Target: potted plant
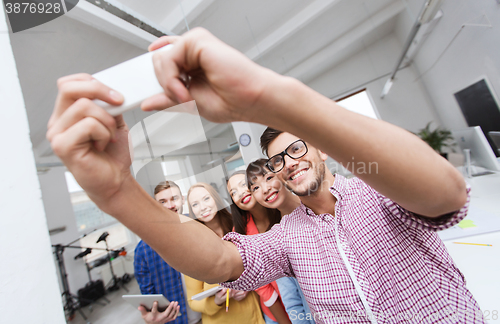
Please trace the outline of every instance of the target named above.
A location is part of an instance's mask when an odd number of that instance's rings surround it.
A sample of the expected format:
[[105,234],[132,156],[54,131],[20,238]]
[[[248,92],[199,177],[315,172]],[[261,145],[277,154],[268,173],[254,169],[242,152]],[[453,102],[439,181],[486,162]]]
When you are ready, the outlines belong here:
[[420,130],[416,135],[418,136],[430,146],[437,152],[444,157],[447,158],[447,153],[441,151],[443,147],[450,147],[454,152],[456,151],[452,148],[457,144],[453,142],[453,137],[451,131],[446,129],[437,127],[435,130],[431,131],[430,127],[432,122],[429,122],[426,127]]

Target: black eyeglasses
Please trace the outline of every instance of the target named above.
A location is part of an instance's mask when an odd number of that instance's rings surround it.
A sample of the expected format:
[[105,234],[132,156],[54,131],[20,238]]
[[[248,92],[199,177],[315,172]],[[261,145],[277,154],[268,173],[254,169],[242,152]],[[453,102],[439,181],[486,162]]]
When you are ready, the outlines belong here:
[[301,158],[303,156],[309,151],[304,141],[299,139],[291,144],[282,152],[271,157],[266,163],[267,168],[272,172],[276,173],[280,171],[284,168],[285,163],[284,158],[287,154],[290,158],[295,159]]

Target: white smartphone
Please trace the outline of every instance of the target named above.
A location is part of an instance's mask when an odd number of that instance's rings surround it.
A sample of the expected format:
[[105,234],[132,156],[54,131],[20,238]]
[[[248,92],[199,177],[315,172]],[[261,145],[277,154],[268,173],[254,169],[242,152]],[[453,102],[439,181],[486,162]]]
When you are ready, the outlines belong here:
[[[149,295],[123,295],[122,298],[128,302],[137,309],[141,305],[145,307],[149,311],[151,310],[155,301],[159,302],[158,303],[158,310],[161,312],[167,308],[170,303],[170,301],[161,294],[153,294]],[[179,312],[178,317],[182,314]]]
[[152,60],[153,54],[158,51],[165,51],[170,49],[174,46],[170,44],[151,52],[149,52],[92,75],[94,78],[120,93],[124,96],[124,103],[120,106],[114,106],[100,100],[94,100],[94,102],[108,111],[111,115],[116,116],[132,109],[139,107],[142,101],[156,94],[162,93],[164,90],[160,85],[156,77]]

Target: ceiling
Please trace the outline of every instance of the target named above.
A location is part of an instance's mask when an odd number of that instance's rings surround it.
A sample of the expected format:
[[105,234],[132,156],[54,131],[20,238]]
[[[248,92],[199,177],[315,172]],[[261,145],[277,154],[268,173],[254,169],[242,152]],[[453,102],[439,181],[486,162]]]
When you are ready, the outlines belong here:
[[129,7],[165,31],[181,34],[187,31],[187,25],[191,28],[200,26],[207,29],[220,39],[244,53],[250,58],[260,64],[282,74],[288,74],[304,81],[312,79],[327,68],[337,64],[364,46],[369,45],[394,31],[397,16],[405,9],[406,1],[402,0],[318,0],[314,1],[294,0],[264,0],[244,1],[222,0],[195,0],[167,1],[169,5],[163,4],[163,8],[154,6],[158,1],[113,0]]
[[[112,0],[108,2],[137,17],[154,27],[167,33],[183,34],[189,28],[200,26],[206,28],[216,36],[242,52],[254,61],[279,73],[292,76],[307,83],[364,48],[384,37],[396,32],[401,13],[408,12],[408,6],[419,7],[423,0],[259,0],[245,1],[223,0]],[[145,45],[130,40],[125,36],[115,37],[109,26],[97,23],[95,19],[82,18],[80,14],[74,13],[29,30],[10,35],[27,109],[35,155],[37,163],[56,161],[45,138],[46,126],[57,94],[56,81],[58,77],[77,72],[94,73],[145,52]],[[136,110],[126,115],[128,123],[136,123],[149,114]],[[217,131],[217,127],[211,127],[213,133],[206,135],[214,137],[228,128]]]

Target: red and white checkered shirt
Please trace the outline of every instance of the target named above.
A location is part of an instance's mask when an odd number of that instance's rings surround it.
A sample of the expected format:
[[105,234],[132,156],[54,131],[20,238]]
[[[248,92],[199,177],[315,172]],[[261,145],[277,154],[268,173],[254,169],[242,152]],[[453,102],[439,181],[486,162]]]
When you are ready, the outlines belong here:
[[421,217],[406,210],[393,201],[379,193],[358,178],[348,180],[337,174],[330,190],[337,200],[335,207],[335,216],[328,214],[315,215],[313,211],[302,204],[266,233],[251,236],[229,233],[224,239],[233,242],[238,248],[244,264],[244,272],[236,281],[223,283],[225,287],[243,290],[252,290],[284,276],[293,276],[297,278],[317,323],[485,323],[477,303],[465,285],[465,278],[457,268],[436,231],[445,229],[456,224],[466,216],[470,199],[459,211],[433,219]]

